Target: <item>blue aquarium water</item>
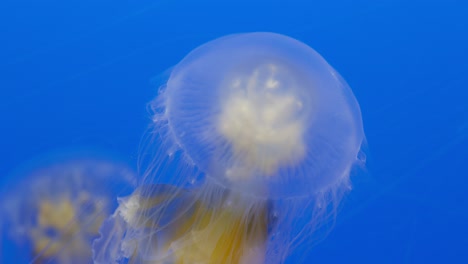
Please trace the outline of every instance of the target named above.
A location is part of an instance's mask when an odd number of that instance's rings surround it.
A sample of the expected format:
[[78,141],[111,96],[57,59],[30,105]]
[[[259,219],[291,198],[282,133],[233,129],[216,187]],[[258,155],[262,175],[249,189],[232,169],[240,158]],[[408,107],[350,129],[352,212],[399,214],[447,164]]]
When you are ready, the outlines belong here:
[[[184,248],[172,231],[189,222],[190,232],[200,229],[187,219],[208,220],[216,235],[222,234],[213,219],[231,219],[220,226],[235,231],[241,218],[260,225],[253,231],[245,232],[251,252],[288,253],[284,263],[463,263],[468,258],[468,207],[466,169],[468,162],[468,33],[467,4],[460,1],[351,1],[347,0],[325,1],[191,1],[187,0],[99,1],[4,1],[0,3],[0,178],[1,237],[0,263],[67,263],[66,250],[79,248],[80,256],[90,253],[92,242],[78,243],[88,233],[93,241],[96,229],[93,223],[102,222],[101,233],[115,235],[124,234],[125,240],[106,236],[94,243],[94,256],[105,239],[127,243],[117,249],[132,249],[130,236],[145,243],[141,221],[118,222],[123,209],[142,199],[154,202],[123,216],[142,215],[139,220],[150,221],[149,215],[156,215],[169,226],[161,232],[165,241],[177,241],[175,249]],[[349,171],[346,187],[331,215],[320,215],[321,228],[302,236],[295,250],[288,251],[289,242],[273,243],[275,230],[300,231],[303,224],[310,223],[309,212],[317,211],[318,203],[308,204],[288,214],[290,226],[284,224],[273,208],[288,208],[289,196],[298,193],[303,196],[320,185],[307,185],[306,178],[293,188],[285,181],[269,180],[275,170],[305,156],[295,139],[307,131],[304,143],[313,142],[312,130],[289,129],[285,139],[264,147],[246,142],[242,127],[228,121],[232,112],[218,106],[208,109],[223,116],[219,130],[233,147],[233,156],[213,145],[196,143],[201,130],[214,131],[192,124],[194,119],[203,123],[209,116],[208,111],[198,116],[183,115],[200,106],[189,104],[200,96],[198,83],[211,91],[202,99],[211,102],[229,93],[216,90],[221,75],[231,61],[243,58],[227,47],[208,65],[185,70],[180,66],[202,56],[187,59],[186,55],[202,44],[227,35],[247,32],[274,32],[291,37],[313,48],[348,84],[359,105],[365,137],[362,154],[356,156],[361,165]],[[19,208],[29,227],[57,217],[66,219],[72,207],[81,212],[65,225],[65,230],[77,230],[52,259],[45,258],[54,248],[54,242],[36,253],[32,243],[18,243],[11,234],[15,221],[9,221],[12,209]],[[155,144],[155,122],[165,122],[154,114],[164,110],[154,101],[166,95],[159,87],[167,83],[177,87],[177,75],[195,82],[188,94],[176,89],[172,93],[183,97],[172,106],[183,114],[174,119],[183,129],[175,130],[175,141],[188,147],[189,159],[174,148],[168,148],[165,153],[173,154],[173,159],[154,160],[165,145]],[[86,170],[85,178],[73,187],[96,195],[99,205],[113,205],[98,211],[107,219],[102,221],[88,210],[93,203],[77,206],[73,199],[51,206],[38,198],[65,191],[73,181],[64,176],[54,182],[50,177],[82,167],[83,148],[95,169],[103,158],[110,168],[120,168],[109,182],[100,180],[107,173],[95,174],[95,170]],[[223,207],[213,207],[213,196],[224,202],[226,189],[251,192],[266,199],[247,207],[257,213],[235,214]],[[224,101],[248,121],[252,116],[238,109],[256,109],[258,101],[250,104],[238,93],[237,99]],[[289,108],[287,101],[272,96],[269,102],[285,110],[288,118],[301,116],[301,108]],[[254,64],[244,61],[242,76],[247,83]],[[137,261],[153,258],[154,251],[140,250]],[[342,126],[324,134],[331,137],[335,133],[350,136]],[[301,173],[284,170],[277,179],[283,180]],[[339,109],[340,100],[322,101],[330,109]],[[37,229],[22,228],[17,234],[33,234],[38,242]],[[346,160],[342,145],[332,146],[338,157]],[[278,48],[277,59],[291,53],[285,46]],[[197,180],[212,174],[213,182],[205,185]],[[131,172],[132,180],[121,182],[123,171]],[[271,73],[271,64],[264,64],[258,72]],[[20,203],[43,205],[31,211]],[[44,229],[41,234],[58,237],[54,230]],[[261,57],[268,49],[257,52],[246,46],[246,50]],[[234,196],[235,203],[245,205],[244,196]],[[206,157],[216,157],[216,167],[206,161]],[[206,247],[214,240],[211,235],[204,239]],[[50,166],[58,168],[61,173],[51,173]],[[306,102],[310,94],[297,96]],[[77,220],[87,224],[77,229]],[[262,263],[261,259],[253,257],[252,263]],[[75,258],[75,264],[90,261]],[[287,69],[296,64],[286,60]],[[181,171],[190,177],[180,179]],[[121,223],[133,223],[132,229]],[[260,186],[270,186],[268,193]],[[128,187],[136,188],[131,196]],[[284,73],[280,80],[289,80]],[[283,92],[279,98],[289,98]],[[186,260],[193,256],[185,253]]]

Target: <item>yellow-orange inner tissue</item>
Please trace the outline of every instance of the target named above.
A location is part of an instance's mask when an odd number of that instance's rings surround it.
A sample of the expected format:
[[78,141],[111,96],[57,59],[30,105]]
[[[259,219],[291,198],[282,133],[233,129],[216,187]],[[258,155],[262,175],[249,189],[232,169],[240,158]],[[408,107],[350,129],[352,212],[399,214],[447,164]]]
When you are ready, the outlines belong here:
[[[99,234],[100,226],[116,207],[116,200],[117,192],[122,193],[124,186],[130,190],[135,181],[133,172],[123,164],[102,158],[86,158],[81,155],[77,158],[42,159],[30,168],[23,169],[21,173],[16,175],[19,179],[8,191],[3,203],[0,207],[0,212],[2,219],[2,228],[5,232],[8,239],[23,256],[28,263],[86,264],[93,263],[92,256],[92,242]],[[9,254],[1,254],[0,261]],[[113,190],[112,185],[116,186],[120,185],[119,189]]]

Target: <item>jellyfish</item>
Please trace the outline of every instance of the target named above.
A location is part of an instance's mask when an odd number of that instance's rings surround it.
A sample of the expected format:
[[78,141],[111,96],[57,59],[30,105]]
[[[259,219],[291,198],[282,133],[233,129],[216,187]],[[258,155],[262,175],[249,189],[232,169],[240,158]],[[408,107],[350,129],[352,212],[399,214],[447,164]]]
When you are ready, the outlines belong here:
[[365,138],[359,105],[347,83],[315,50],[298,40],[275,33],[258,32],[225,36],[202,45],[192,51],[170,70],[166,81],[160,86],[157,97],[150,103],[151,121],[147,143],[141,152],[142,178],[133,194],[120,198],[117,210],[103,224],[100,237],[93,245],[95,263],[150,263],[171,264],[194,263],[212,264],[227,263],[236,264],[285,263],[289,255],[300,248],[308,248],[314,236],[332,222],[341,199],[351,188],[351,174],[365,162],[362,148]]
[[135,185],[135,176],[131,169],[124,163],[100,157],[93,157],[85,155],[71,155],[65,154],[61,159],[53,155],[34,161],[34,165],[26,166],[12,176],[16,179],[11,183],[5,185],[2,193],[2,203],[0,207],[0,224],[2,236],[15,250],[10,252],[2,252],[0,260],[11,263],[54,263],[60,264],[85,263],[92,263],[91,243],[98,235],[99,228],[103,220],[109,216],[116,207],[116,197],[130,191],[130,187]]

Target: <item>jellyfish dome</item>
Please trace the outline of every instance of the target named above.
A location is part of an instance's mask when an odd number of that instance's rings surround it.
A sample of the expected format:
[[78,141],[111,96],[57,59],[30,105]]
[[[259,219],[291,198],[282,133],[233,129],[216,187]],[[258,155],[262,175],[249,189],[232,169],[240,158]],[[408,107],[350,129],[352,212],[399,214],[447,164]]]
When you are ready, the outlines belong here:
[[257,195],[274,198],[310,195],[324,190],[348,177],[350,168],[355,162],[364,136],[359,106],[351,91],[341,77],[315,50],[294,39],[273,33],[253,33],[228,36],[208,43],[194,50],[173,69],[165,91],[166,108],[165,117],[179,145],[200,169],[223,185],[245,191],[255,190]]
[[13,174],[14,181],[5,185],[1,193],[2,201],[0,208],[0,229],[2,237],[14,250],[10,252],[0,252],[0,262],[10,263],[55,263],[59,264],[86,263],[92,263],[91,243],[98,235],[100,224],[115,210],[117,194],[125,194],[125,188],[129,192],[135,183],[135,176],[131,169],[123,163],[100,157],[93,157],[80,154],[76,155],[62,153],[63,157],[59,158],[55,155],[40,158],[23,167]]
[[[151,154],[143,179],[135,193],[120,200],[119,207],[104,229],[112,240],[103,238],[94,248],[102,263],[125,259],[140,263],[283,263],[294,248],[305,244],[304,239],[312,235],[324,221],[334,215],[337,205],[350,185],[350,172],[358,161],[364,134],[359,105],[352,92],[341,76],[314,50],[300,41],[276,33],[246,33],[226,36],[207,43],[195,49],[173,68],[167,80],[160,88],[158,96],[150,105],[152,110],[152,139],[148,144],[154,146],[144,150],[144,155]],[[169,188],[162,184],[174,186]]]

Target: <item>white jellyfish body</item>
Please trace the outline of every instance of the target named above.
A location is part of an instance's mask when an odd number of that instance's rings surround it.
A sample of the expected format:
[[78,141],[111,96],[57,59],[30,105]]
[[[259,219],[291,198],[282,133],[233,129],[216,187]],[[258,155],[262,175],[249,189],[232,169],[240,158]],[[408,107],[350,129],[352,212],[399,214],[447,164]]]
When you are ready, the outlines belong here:
[[[0,206],[0,231],[5,233],[1,235],[23,256],[26,263],[55,263],[59,264],[86,263],[92,263],[92,241],[97,237],[100,226],[116,207],[115,197],[125,193],[123,188],[131,188],[135,183],[135,175],[128,167],[123,164],[103,158],[89,157],[80,154],[72,158],[48,158],[35,161],[36,165],[22,170],[14,175],[17,179],[10,185],[4,186],[5,190],[1,194],[2,202]],[[0,261],[22,263],[12,252],[1,252]]]
[[[359,106],[349,87],[334,69],[313,49],[294,39],[274,33],[248,33],[223,37],[196,48],[174,67],[166,84],[161,87],[159,95],[151,104],[153,111],[153,148],[145,149],[144,154],[153,151],[139,191],[124,199],[104,230],[102,239],[94,247],[99,264],[131,260],[137,263],[283,263],[288,255],[335,213],[336,206],[349,186],[350,171],[357,162],[364,136]],[[169,183],[177,187],[170,192],[157,190],[160,183]],[[185,230],[181,234],[171,230]],[[180,204],[174,203],[185,196]]]
[[196,165],[208,175],[230,188],[243,183],[257,190],[265,189],[264,197],[274,198],[309,195],[315,192],[320,192],[349,175],[349,170],[356,160],[364,136],[359,106],[348,86],[333,68],[316,52],[305,44],[291,38],[271,33],[255,33],[228,36],[206,44],[194,50],[175,67],[167,83],[166,94],[166,116],[176,139]]

